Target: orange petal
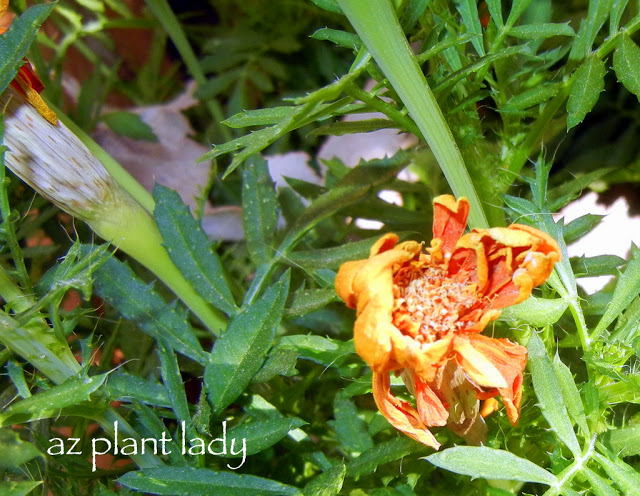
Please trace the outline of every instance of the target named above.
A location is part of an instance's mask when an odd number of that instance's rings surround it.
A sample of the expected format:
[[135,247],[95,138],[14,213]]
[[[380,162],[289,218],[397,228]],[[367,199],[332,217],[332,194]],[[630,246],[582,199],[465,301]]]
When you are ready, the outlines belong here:
[[413,387],[416,400],[416,407],[421,421],[427,426],[443,426],[447,424],[449,414],[442,401],[430,386],[414,374],[413,377]]
[[476,384],[482,387],[497,388],[503,388],[507,386],[507,382],[501,372],[484,353],[485,349],[479,350],[475,348],[469,340],[477,335],[462,336],[458,335],[454,341],[454,350],[456,353],[456,361],[462,367],[469,378]]
[[445,253],[451,253],[457,242],[463,233],[466,227],[470,207],[467,198],[461,197],[456,201],[454,197],[450,195],[443,195],[436,197],[433,201],[434,211],[433,234],[433,239],[442,239],[442,251]]
[[507,339],[496,339],[477,334],[468,336],[469,343],[472,347],[491,361],[500,372],[506,383],[504,387],[496,387],[504,402],[510,422],[516,426],[519,415],[522,392],[522,376],[527,360],[527,352],[526,348]]
[[417,411],[408,403],[400,400],[391,394],[390,387],[389,373],[374,373],[372,386],[374,398],[379,409],[383,416],[388,420],[391,425],[416,441],[431,447],[436,450],[441,446],[428,429],[426,425],[421,421]]

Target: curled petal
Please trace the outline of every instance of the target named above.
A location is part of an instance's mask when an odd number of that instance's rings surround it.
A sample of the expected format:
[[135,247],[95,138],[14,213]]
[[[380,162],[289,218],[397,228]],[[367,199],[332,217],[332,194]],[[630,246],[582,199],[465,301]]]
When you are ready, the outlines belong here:
[[450,195],[442,195],[437,197],[433,201],[434,211],[433,234],[433,239],[441,239],[442,243],[441,248],[443,253],[451,253],[457,242],[465,230],[469,213],[470,206],[468,200],[462,197],[456,201],[454,197]]
[[[477,335],[473,335],[466,336],[456,336],[454,343],[454,350],[456,354],[456,360],[459,366],[463,368],[468,377],[478,386],[492,388],[503,388],[507,387],[507,382],[501,371],[497,367],[491,359],[491,354],[487,353],[489,345],[479,349],[473,345],[471,340]],[[491,341],[497,341],[491,338],[485,338]]]
[[379,410],[391,425],[416,441],[431,447],[437,450],[441,446],[421,420],[416,410],[408,403],[397,398],[391,394],[390,387],[389,373],[373,373],[373,395]]
[[519,417],[522,389],[523,371],[526,365],[527,357],[527,349],[506,339],[497,339],[477,334],[468,336],[468,343],[479,353],[487,358],[498,369],[506,384],[505,386],[494,386],[502,398],[506,408],[508,418],[512,424],[516,425]]

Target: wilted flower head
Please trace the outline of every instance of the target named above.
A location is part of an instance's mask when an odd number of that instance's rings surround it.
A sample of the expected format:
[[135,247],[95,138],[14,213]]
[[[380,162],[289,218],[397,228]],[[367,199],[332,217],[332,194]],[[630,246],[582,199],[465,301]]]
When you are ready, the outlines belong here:
[[[558,244],[548,235],[532,227],[514,224],[507,228],[475,229],[464,235],[469,209],[468,200],[443,194],[434,200],[433,237],[430,248],[423,252],[421,244],[413,241],[398,243],[398,237],[391,233],[383,236],[372,246],[369,259],[343,263],[335,280],[336,291],[349,307],[357,309],[354,337],[357,353],[373,368],[373,394],[379,409],[391,424],[414,439],[436,449],[441,446],[427,428],[446,425],[455,432],[477,442],[485,426],[479,414],[479,400],[501,396],[512,424],[517,424],[520,409],[522,377],[527,355],[525,348],[506,339],[494,339],[480,334],[489,322],[498,318],[502,308],[521,302],[530,296],[532,289],[547,279],[560,255]],[[391,395],[389,374],[392,370],[402,374],[403,380],[416,399],[416,407]]]
[[135,203],[98,160],[72,132],[62,124],[55,126],[43,119],[39,112],[22,95],[9,87],[0,97],[0,108],[4,109],[4,144],[8,147],[5,156],[5,163],[15,174],[63,210],[80,219],[89,222],[101,218],[107,220],[112,217],[114,222],[119,222],[114,207]]

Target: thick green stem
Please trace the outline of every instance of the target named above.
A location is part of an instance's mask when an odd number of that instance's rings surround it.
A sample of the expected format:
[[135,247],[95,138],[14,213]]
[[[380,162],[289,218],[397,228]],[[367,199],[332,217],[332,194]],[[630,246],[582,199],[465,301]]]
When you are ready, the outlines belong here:
[[408,43],[389,0],[337,0],[343,11],[399,96],[413,118],[436,158],[451,188],[455,195],[467,197],[471,204],[470,225],[477,228],[488,228],[488,222],[472,181],[450,129],[424,76]]

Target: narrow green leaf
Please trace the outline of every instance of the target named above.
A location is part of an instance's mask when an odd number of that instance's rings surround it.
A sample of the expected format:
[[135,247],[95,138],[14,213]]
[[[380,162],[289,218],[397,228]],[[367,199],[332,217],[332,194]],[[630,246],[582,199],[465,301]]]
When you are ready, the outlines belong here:
[[502,12],[502,4],[501,0],[488,0],[486,1],[491,18],[499,29],[503,29],[504,23]]
[[16,389],[18,393],[22,398],[26,398],[31,396],[31,394],[25,378],[23,368],[14,361],[11,360],[7,362],[6,367],[7,372],[10,379]]
[[345,449],[354,452],[361,453],[373,447],[373,442],[367,430],[364,420],[359,416],[355,405],[352,400],[348,398],[343,394],[337,394],[334,400],[334,421],[330,422],[335,430],[341,446]]
[[569,244],[579,239],[583,236],[587,234],[601,222],[604,217],[603,215],[586,214],[575,219],[563,226],[563,235],[565,243]]
[[110,258],[95,273],[95,279],[94,283],[97,294],[114,306],[126,319],[134,321],[142,331],[156,339],[165,339],[173,349],[201,363],[205,363],[208,356],[202,349],[195,336],[195,332],[188,323],[184,312],[180,312],[174,307],[168,305],[151,287],[140,280],[126,264],[114,258]]
[[63,383],[52,387],[28,398],[19,401],[6,408],[0,415],[0,427],[17,423],[23,423],[53,417],[59,414],[62,409],[76,405],[90,399],[91,394],[101,387],[108,374],[89,377],[85,376],[73,376]]
[[591,438],[591,433],[588,426],[583,402],[573,376],[570,370],[560,359],[556,352],[553,362],[553,368],[562,392],[565,404],[569,414],[580,428],[585,438]]
[[588,57],[577,70],[572,79],[572,85],[567,104],[568,117],[567,120],[567,129],[570,129],[583,121],[584,117],[592,110],[598,100],[600,94],[604,89],[604,80],[606,73],[606,69],[604,61],[595,57]]
[[209,400],[216,414],[221,412],[242,393],[264,362],[282,317],[289,287],[289,273],[287,272],[277,283],[270,287],[258,301],[232,319],[227,329],[216,342],[205,370],[204,376],[205,386]]
[[621,490],[625,496],[640,496],[640,474],[630,466],[621,460],[616,458],[608,458],[596,452],[594,456],[613,481]]
[[0,430],[0,469],[18,468],[21,465],[37,457],[43,457],[43,454],[31,443],[22,441],[17,433],[7,428],[4,428]]
[[13,21],[10,27],[4,34],[0,35],[0,53],[2,57],[0,61],[0,94],[4,91],[16,75],[18,70],[24,63],[23,58],[36,37],[38,29],[55,7],[55,4],[42,4],[31,7]]
[[333,288],[327,289],[303,289],[296,291],[293,295],[293,299],[285,313],[285,317],[290,318],[300,316],[325,307],[331,302],[339,300]]
[[246,162],[242,175],[243,179],[242,188],[243,223],[246,241],[250,256],[257,266],[268,262],[274,257],[273,249],[274,237],[277,223],[278,207],[277,198],[266,161],[261,156],[254,156]]
[[348,463],[347,468],[347,476],[351,478],[357,478],[365,474],[369,474],[374,473],[377,467],[386,463],[400,459],[411,454],[413,455],[423,453],[431,449],[404,436],[400,436],[385,442],[376,445]]
[[158,226],[163,238],[163,243],[170,257],[188,281],[201,296],[210,303],[230,315],[238,311],[225,276],[224,270],[218,256],[211,248],[211,244],[199,223],[194,218],[187,207],[182,201],[178,193],[157,183],[152,194],[156,203],[154,213]]
[[529,366],[531,370],[533,385],[540,407],[545,418],[557,436],[571,451],[577,457],[581,456],[581,450],[563,400],[562,394],[558,387],[559,380],[554,371],[551,361],[548,356],[543,343],[535,331],[531,336],[528,347],[529,351]]
[[483,44],[483,33],[477,7],[477,2],[474,0],[456,0],[456,7],[461,15],[463,24],[467,32],[474,35],[474,37],[471,42],[478,55],[484,56],[485,52]]
[[611,342],[617,341],[628,345],[632,345],[633,341],[640,331],[640,326],[637,324],[640,323],[640,298],[635,298],[629,307],[618,320],[614,331],[611,336]]
[[317,40],[324,40],[332,42],[339,46],[356,51],[360,50],[362,46],[362,42],[357,35],[340,30],[338,30],[327,28],[321,28],[314,32],[310,37]]
[[624,259],[615,255],[600,255],[598,256],[585,258],[584,256],[577,259],[572,259],[571,264],[576,277],[592,277],[602,275],[618,275],[618,268],[628,262]]
[[[230,458],[247,456],[258,453],[272,446],[282,439],[291,431],[308,423],[303,420],[295,417],[288,418],[274,418],[263,420],[257,420],[237,425],[232,429],[227,432],[227,439],[236,439],[236,447],[241,441],[246,447],[246,453],[228,454],[224,456]],[[234,452],[239,451],[237,447]]]
[[604,314],[594,330],[591,338],[594,339],[602,333],[630,304],[633,300],[640,292],[640,249],[632,244],[631,251],[631,257],[624,272],[619,277],[613,294],[611,300],[607,306]]
[[587,18],[582,23],[575,40],[570,53],[570,60],[581,60],[588,55],[598,34],[599,33],[611,11],[611,7],[613,0],[591,0],[588,4]]
[[153,130],[147,123],[145,123],[139,115],[132,112],[122,111],[116,111],[101,115],[101,119],[114,133],[132,139],[153,142],[158,142],[158,139]]
[[609,33],[616,33],[619,28],[619,24],[625,9],[628,3],[628,0],[614,0],[613,5],[611,8],[610,16],[610,20]]
[[523,92],[509,99],[503,107],[498,110],[501,112],[514,112],[523,110],[547,101],[554,97],[559,92],[561,83],[549,83],[538,85]]
[[531,296],[521,303],[504,309],[501,316],[501,320],[514,320],[524,322],[539,327],[553,324],[557,322],[565,311],[568,306],[568,301],[560,298],[550,299],[538,298]]
[[311,0],[314,4],[323,9],[333,13],[339,14],[343,13],[341,9],[336,0]]
[[167,391],[163,384],[143,379],[140,377],[126,372],[121,367],[110,375],[104,389],[111,400],[128,401],[132,399],[154,406],[168,407],[172,405]]
[[0,493],[4,496],[26,496],[31,493],[37,487],[43,483],[42,481],[2,481],[0,484]]
[[157,341],[157,351],[160,362],[160,370],[163,383],[167,390],[171,404],[171,408],[179,422],[190,422],[191,418],[186,392],[178,362],[177,357],[172,349],[165,344],[164,340],[161,339]]
[[303,490],[304,496],[337,496],[342,488],[346,472],[346,467],[343,463],[329,468],[308,483]]
[[554,475],[530,461],[519,457],[507,451],[487,447],[463,446],[457,446],[433,454],[423,458],[438,467],[457,473],[477,478],[520,481],[525,482],[532,482],[550,485],[554,485],[559,482]]
[[510,26],[515,25],[518,20],[524,12],[529,6],[533,0],[513,0],[506,24]]
[[341,121],[321,126],[313,130],[309,135],[312,136],[326,136],[324,135],[340,136],[348,134],[365,133],[376,131],[382,129],[395,128],[399,127],[397,123],[388,119],[376,118],[372,119],[349,121]]
[[332,269],[338,269],[345,261],[367,258],[371,247],[377,240],[379,236],[345,244],[336,247],[332,247],[324,249],[297,251],[289,254],[288,257],[291,262],[297,266],[301,265],[307,269],[325,268]]
[[194,496],[210,496],[214,494],[218,496],[297,496],[301,494],[297,488],[271,480],[249,475],[243,475],[232,472],[220,472],[204,469],[195,469],[188,467],[162,467],[129,472],[117,479],[118,483],[135,490],[165,496],[185,495]]
[[567,36],[571,37],[575,36],[575,33],[568,22],[567,23],[557,24],[552,23],[534,24],[523,25],[510,28],[508,32],[510,36],[523,39],[544,39],[555,36]]
[[278,344],[279,347],[287,348],[296,350],[300,357],[308,359],[326,366],[334,365],[339,366],[341,363],[355,352],[352,341],[345,342],[322,337],[315,335],[294,335],[281,338]]
[[613,62],[613,67],[618,79],[625,87],[629,91],[634,94],[640,99],[640,74],[637,69],[640,63],[640,49],[627,34],[623,34],[617,48],[614,53]]
[[221,123],[232,128],[241,128],[253,126],[266,126],[276,124],[284,119],[291,117],[296,109],[296,106],[278,106],[280,107],[267,108],[252,110],[246,110],[232,116]]
[[591,485],[590,489],[595,496],[619,496],[620,493],[612,487],[610,480],[605,479],[588,468],[583,466],[581,469],[581,473],[585,476]]
[[640,425],[636,424],[621,428],[608,431],[608,439],[612,449],[621,457],[631,456],[640,454]]

